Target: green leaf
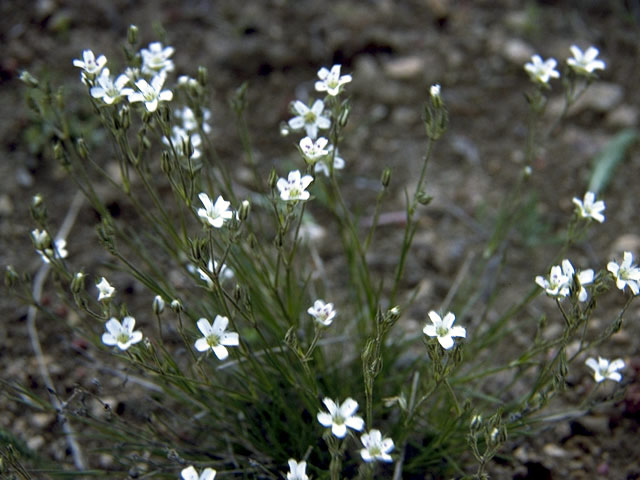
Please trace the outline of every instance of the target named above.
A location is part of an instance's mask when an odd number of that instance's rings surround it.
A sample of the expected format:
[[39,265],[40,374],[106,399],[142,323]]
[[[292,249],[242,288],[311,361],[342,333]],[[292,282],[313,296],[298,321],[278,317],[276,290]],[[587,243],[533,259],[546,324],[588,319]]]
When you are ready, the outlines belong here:
[[624,158],[627,151],[638,138],[638,130],[629,128],[616,135],[594,159],[593,164],[593,170],[589,184],[588,190],[597,193],[605,189],[612,177],[616,168]]

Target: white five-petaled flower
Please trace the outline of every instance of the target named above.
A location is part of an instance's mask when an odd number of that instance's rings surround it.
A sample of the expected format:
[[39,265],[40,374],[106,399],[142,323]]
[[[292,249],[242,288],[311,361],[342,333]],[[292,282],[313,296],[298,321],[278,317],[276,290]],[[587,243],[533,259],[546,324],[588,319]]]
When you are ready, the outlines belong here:
[[454,346],[454,341],[452,337],[466,337],[466,328],[459,326],[452,326],[455,321],[455,316],[452,312],[448,312],[442,319],[439,314],[434,311],[430,311],[428,315],[432,323],[431,325],[427,324],[423,329],[424,334],[431,337],[436,337],[441,346],[445,349],[449,349]]
[[135,324],[135,320],[132,316],[127,316],[122,319],[122,324],[114,317],[107,321],[105,326],[107,331],[102,336],[102,342],[107,345],[112,346],[116,345],[122,350],[126,350],[133,344],[140,342],[144,335],[139,331],[134,331]]
[[233,213],[229,208],[230,202],[224,200],[223,196],[219,196],[214,204],[206,193],[200,193],[199,197],[205,208],[198,209],[197,213],[203,222],[215,228],[221,228],[225,222],[233,217]]
[[314,302],[313,306],[308,308],[307,312],[313,317],[316,322],[322,326],[328,326],[332,323],[335,316],[337,312],[334,309],[332,303],[326,303],[322,300],[319,299]]
[[155,75],[161,72],[169,72],[174,70],[174,62],[169,58],[174,52],[174,48],[170,46],[164,47],[161,42],[154,42],[149,44],[148,49],[143,48],[139,51],[142,57],[142,71],[144,74]]
[[555,59],[551,58],[544,61],[542,59],[539,55],[533,55],[530,63],[525,64],[524,68],[534,82],[547,85],[551,77],[552,78],[559,78],[560,74],[555,69],[557,62]]
[[184,480],[214,480],[217,472],[211,468],[205,468],[200,475],[197,471],[193,466],[189,466],[181,471],[181,478]]
[[621,382],[622,376],[617,371],[625,367],[625,362],[621,359],[617,359],[611,362],[605,358],[599,357],[597,361],[593,358],[589,357],[585,362],[587,366],[594,370],[594,380],[599,383],[606,379],[610,379],[617,382]]
[[196,133],[190,133],[185,129],[178,126],[172,126],[172,134],[170,139],[165,136],[162,139],[163,143],[168,146],[173,146],[177,154],[186,157],[187,153],[185,147],[189,142],[192,147],[192,153],[190,158],[197,159],[201,156],[201,152],[199,149],[202,143],[200,134]]
[[307,135],[312,139],[316,139],[318,135],[318,129],[328,129],[331,124],[330,119],[322,114],[324,110],[324,102],[318,98],[313,104],[311,108],[310,108],[302,102],[298,100],[292,104],[292,109],[297,115],[289,120],[288,123],[289,127],[294,130],[300,130],[304,128]]
[[380,431],[376,429],[372,429],[368,433],[362,434],[361,439],[362,443],[365,448],[361,449],[360,453],[362,458],[365,462],[372,462],[377,460],[385,462],[392,462],[392,457],[388,454],[394,449],[394,443],[392,439],[388,438],[383,438]]
[[[181,109],[177,109],[175,112],[175,117],[181,119],[185,131],[192,132],[197,132],[199,127],[198,120],[194,111],[186,106]],[[207,108],[201,108],[202,118],[201,128],[204,133],[210,133],[211,128],[208,122],[211,117],[211,111]]]
[[135,83],[136,86],[139,90],[139,92],[133,92],[128,95],[128,99],[130,103],[140,102],[144,102],[146,108],[149,112],[153,112],[157,110],[160,101],[171,101],[173,97],[173,93],[169,90],[163,90],[162,88],[166,78],[165,73],[161,73],[153,77],[150,84],[143,78],[138,79]]
[[321,137],[314,141],[308,135],[300,140],[299,144],[300,150],[305,160],[310,164],[314,164],[321,158],[329,154],[329,150],[327,148],[328,141],[325,137]]
[[219,267],[220,269],[218,273],[220,280],[227,280],[234,277],[234,272],[224,264],[220,267],[217,261],[210,259],[207,264],[207,269],[206,271],[200,268],[190,264],[186,268],[193,273],[197,273],[200,277],[207,285],[209,289],[212,289],[214,285],[212,278],[216,275]]
[[131,88],[125,87],[129,82],[129,78],[124,74],[119,75],[114,81],[110,76],[110,72],[108,68],[104,68],[96,80],[97,84],[90,89],[90,93],[92,97],[100,99],[106,104],[110,105],[117,102],[121,98],[127,96],[127,97],[135,91]]
[[115,288],[111,286],[105,277],[102,277],[100,281],[96,286],[99,292],[98,301],[100,301],[112,298],[115,292]]
[[567,63],[577,74],[584,75],[592,75],[595,70],[605,70],[605,63],[601,60],[596,59],[599,53],[598,49],[592,46],[591,46],[583,53],[580,48],[574,45],[574,46],[569,47],[574,57],[567,59]]
[[587,301],[588,293],[584,286],[593,282],[594,278],[594,271],[591,269],[576,272],[572,264],[568,259],[564,259],[561,265],[552,266],[548,279],[541,276],[537,276],[535,281],[540,287],[544,289],[546,294],[551,297],[562,298],[569,296],[574,285],[574,278],[576,278],[579,284],[578,299],[581,302]]
[[580,217],[585,218],[591,218],[600,223],[604,222],[605,217],[602,213],[605,209],[605,203],[600,200],[595,202],[596,196],[594,192],[586,192],[583,201],[574,197],[573,202],[577,207]]
[[331,176],[330,175],[329,163],[331,160],[332,155],[333,157],[333,165],[334,171],[343,169],[345,165],[345,162],[343,158],[339,156],[339,152],[337,148],[334,156],[333,152],[334,146],[329,144],[327,148],[328,153],[325,157],[320,159],[314,164],[314,170],[315,174],[322,173],[327,177]]
[[355,400],[348,398],[341,404],[335,402],[329,398],[324,398],[323,402],[329,412],[318,412],[317,417],[320,424],[327,428],[331,427],[332,434],[339,438],[343,438],[347,432],[347,427],[360,431],[364,428],[364,420],[360,417],[354,415],[358,408],[358,404]]
[[289,459],[288,462],[289,468],[289,472],[287,472],[287,480],[308,480],[309,478],[306,473],[306,465],[307,465],[305,461],[298,462],[293,459]]
[[296,201],[300,200],[304,201],[310,199],[310,193],[305,190],[313,180],[313,177],[309,175],[302,176],[298,170],[290,171],[287,179],[279,178],[276,185],[280,193],[281,199],[287,201]]
[[633,264],[633,256],[631,252],[624,252],[623,257],[623,261],[620,265],[613,261],[609,262],[607,266],[607,270],[612,273],[616,281],[617,288],[623,291],[628,285],[634,295],[638,295],[640,292],[640,269],[637,265]]
[[196,350],[203,352],[211,349],[219,360],[225,360],[228,356],[228,351],[226,346],[239,346],[239,335],[235,332],[225,332],[229,322],[227,317],[216,315],[212,326],[206,318],[200,318],[197,323],[198,328],[203,335],[203,337],[196,340],[195,345]]
[[89,77],[93,78],[99,73],[106,64],[107,60],[104,55],[100,55],[97,60],[92,50],[87,49],[82,52],[82,60],[78,59],[73,59],[73,65],[83,70],[82,76],[83,80]]
[[340,75],[341,65],[337,64],[332,66],[331,71],[324,67],[322,67],[317,73],[317,75],[320,80],[315,82],[315,91],[322,92],[326,91],[328,95],[335,96],[339,94],[343,85],[352,81],[352,75]]

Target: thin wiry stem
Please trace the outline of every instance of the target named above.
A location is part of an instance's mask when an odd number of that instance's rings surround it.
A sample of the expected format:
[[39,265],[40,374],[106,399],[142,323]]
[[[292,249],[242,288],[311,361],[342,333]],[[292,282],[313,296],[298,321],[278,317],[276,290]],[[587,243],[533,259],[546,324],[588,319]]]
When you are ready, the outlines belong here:
[[[38,309],[35,305],[30,305],[27,314],[27,326],[32,347],[37,361],[39,372],[48,391],[50,400],[58,415],[58,420],[61,425],[74,461],[76,468],[80,470],[87,470],[87,465],[82,450],[76,438],[75,433],[64,411],[63,405],[57,395],[45,361],[39,338],[36,320]],[[84,200],[83,192],[76,192],[56,239],[65,239],[73,226]],[[42,296],[43,287],[52,264],[45,263],[39,269],[34,280],[32,294],[34,303],[39,303]]]

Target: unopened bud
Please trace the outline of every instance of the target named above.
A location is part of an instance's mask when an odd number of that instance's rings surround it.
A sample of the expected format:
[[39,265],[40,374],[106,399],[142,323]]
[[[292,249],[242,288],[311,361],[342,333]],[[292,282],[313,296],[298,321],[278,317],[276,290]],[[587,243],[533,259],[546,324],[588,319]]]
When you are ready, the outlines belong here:
[[272,168],[268,178],[268,183],[271,189],[275,189],[278,179],[278,175],[275,169],[276,168]]
[[386,189],[389,186],[391,178],[391,169],[387,166],[383,171],[381,177],[381,182],[382,186]]
[[245,221],[248,217],[251,209],[251,205],[249,201],[247,200],[243,200],[238,211],[238,217],[240,221]]
[[171,301],[170,306],[172,310],[176,313],[181,313],[184,309],[182,303],[177,299],[175,299]]
[[207,68],[203,66],[199,66],[198,68],[197,75],[197,79],[199,84],[203,87],[207,85],[208,81],[208,72]]
[[152,307],[154,314],[159,315],[164,311],[165,305],[165,301],[160,295],[156,295],[153,300],[152,305]]
[[346,100],[342,103],[341,107],[337,120],[338,125],[342,128],[346,126],[350,114],[351,108],[350,104],[348,100]]
[[133,45],[137,44],[139,31],[137,26],[133,24],[129,26],[127,33],[127,40],[129,44],[133,46]]
[[429,195],[422,191],[421,191],[417,193],[416,199],[420,204],[424,205],[428,205],[433,199],[433,197]]
[[83,138],[78,138],[76,142],[77,150],[80,157],[84,160],[88,159],[88,155],[89,153],[86,144]]
[[19,276],[15,269],[12,265],[8,265],[5,270],[5,284],[7,288],[11,288],[15,286],[18,282],[19,280]]
[[34,88],[38,87],[39,83],[37,79],[31,75],[28,71],[25,70],[20,73],[19,79],[24,83],[29,86]]
[[161,169],[164,173],[168,175],[171,173],[172,169],[172,164],[170,158],[169,152],[165,151],[163,151],[161,155]]
[[53,151],[55,160],[60,163],[64,167],[69,166],[69,163],[66,152],[62,144],[58,141],[54,144]]
[[73,294],[77,294],[85,290],[85,281],[86,275],[82,272],[77,272],[74,276],[71,282],[70,290]]
[[130,110],[128,106],[127,105],[123,105],[120,109],[118,113],[120,123],[123,130],[127,130],[130,126]]

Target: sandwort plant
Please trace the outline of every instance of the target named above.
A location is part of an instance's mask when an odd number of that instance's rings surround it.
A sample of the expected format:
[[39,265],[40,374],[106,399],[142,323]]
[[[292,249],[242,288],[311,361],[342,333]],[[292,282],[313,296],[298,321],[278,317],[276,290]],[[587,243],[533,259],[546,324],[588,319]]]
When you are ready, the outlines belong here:
[[[405,190],[405,230],[397,232],[392,270],[372,272],[369,259],[375,250],[380,214],[388,208],[392,169],[371,173],[380,176],[379,192],[366,229],[349,206],[343,186],[356,156],[343,141],[349,132],[351,76],[336,65],[318,70],[314,98],[292,102],[290,119],[273,130],[289,136],[299,153],[298,164],[289,171],[280,163],[258,164],[246,125],[247,85],[239,87],[229,106],[239,131],[243,165],[236,167],[218,154],[210,123],[218,121],[208,109],[207,69],[199,67],[195,77],[174,75],[173,48],[157,41],[139,49],[137,27],[131,26],[125,48],[125,68],[88,49],[73,61],[86,92],[84,101],[109,141],[98,145],[65,108],[64,94],[25,71],[22,76],[35,117],[51,134],[52,155],[75,182],[82,199],[97,213],[96,240],[112,260],[97,267],[76,264],[74,252],[95,247],[75,243],[69,225],[59,230],[48,217],[45,198],[36,195],[30,207],[34,223],[31,240],[43,264],[36,278],[7,267],[6,284],[29,308],[34,355],[41,356],[36,315],[89,343],[76,359],[96,368],[96,388],[78,385],[71,394],[61,393],[48,378],[49,398],[4,379],[5,393],[31,411],[55,412],[72,461],[59,466],[24,447],[17,431],[2,448],[2,470],[11,478],[165,478],[169,479],[262,478],[291,480],[357,478],[487,478],[491,461],[508,441],[535,432],[553,420],[583,414],[621,393],[612,386],[623,379],[625,360],[598,357],[598,348],[623,325],[623,315],[640,290],[640,270],[631,251],[601,267],[570,261],[571,247],[605,220],[605,204],[595,190],[576,198],[564,240],[545,272],[531,272],[527,294],[508,308],[498,304],[505,282],[486,281],[490,272],[499,277],[513,229],[525,210],[531,160],[603,65],[595,48],[574,48],[561,76],[555,60],[534,56],[524,69],[532,81],[525,169],[495,217],[486,243],[440,304],[425,305],[405,280],[421,210],[430,204],[429,169],[437,168],[437,144],[448,128],[445,85],[426,88],[424,157],[414,173],[417,187]],[[629,299],[599,332],[588,328],[599,297],[611,290]],[[568,373],[595,377],[590,394],[569,410],[554,401],[566,391]],[[556,123],[541,125],[552,83],[562,77],[566,107]],[[116,397],[137,399],[134,415],[116,412],[100,386],[116,378],[121,383]],[[58,291],[60,300],[76,311],[80,320],[72,322],[50,310],[41,300],[42,289]],[[324,266],[317,242],[330,240],[340,247],[336,272]],[[525,307],[544,293],[554,314],[532,319]],[[114,218],[104,196],[106,183],[128,214]],[[505,347],[514,332],[529,337],[528,348],[515,352]],[[407,330],[407,317],[418,311],[423,325],[416,331]],[[139,286],[134,297],[122,295],[127,276]],[[322,218],[327,240],[319,240],[313,219]],[[105,168],[104,150],[117,160],[117,169]],[[549,335],[547,323],[561,325]],[[251,175],[236,176],[240,167]]]

